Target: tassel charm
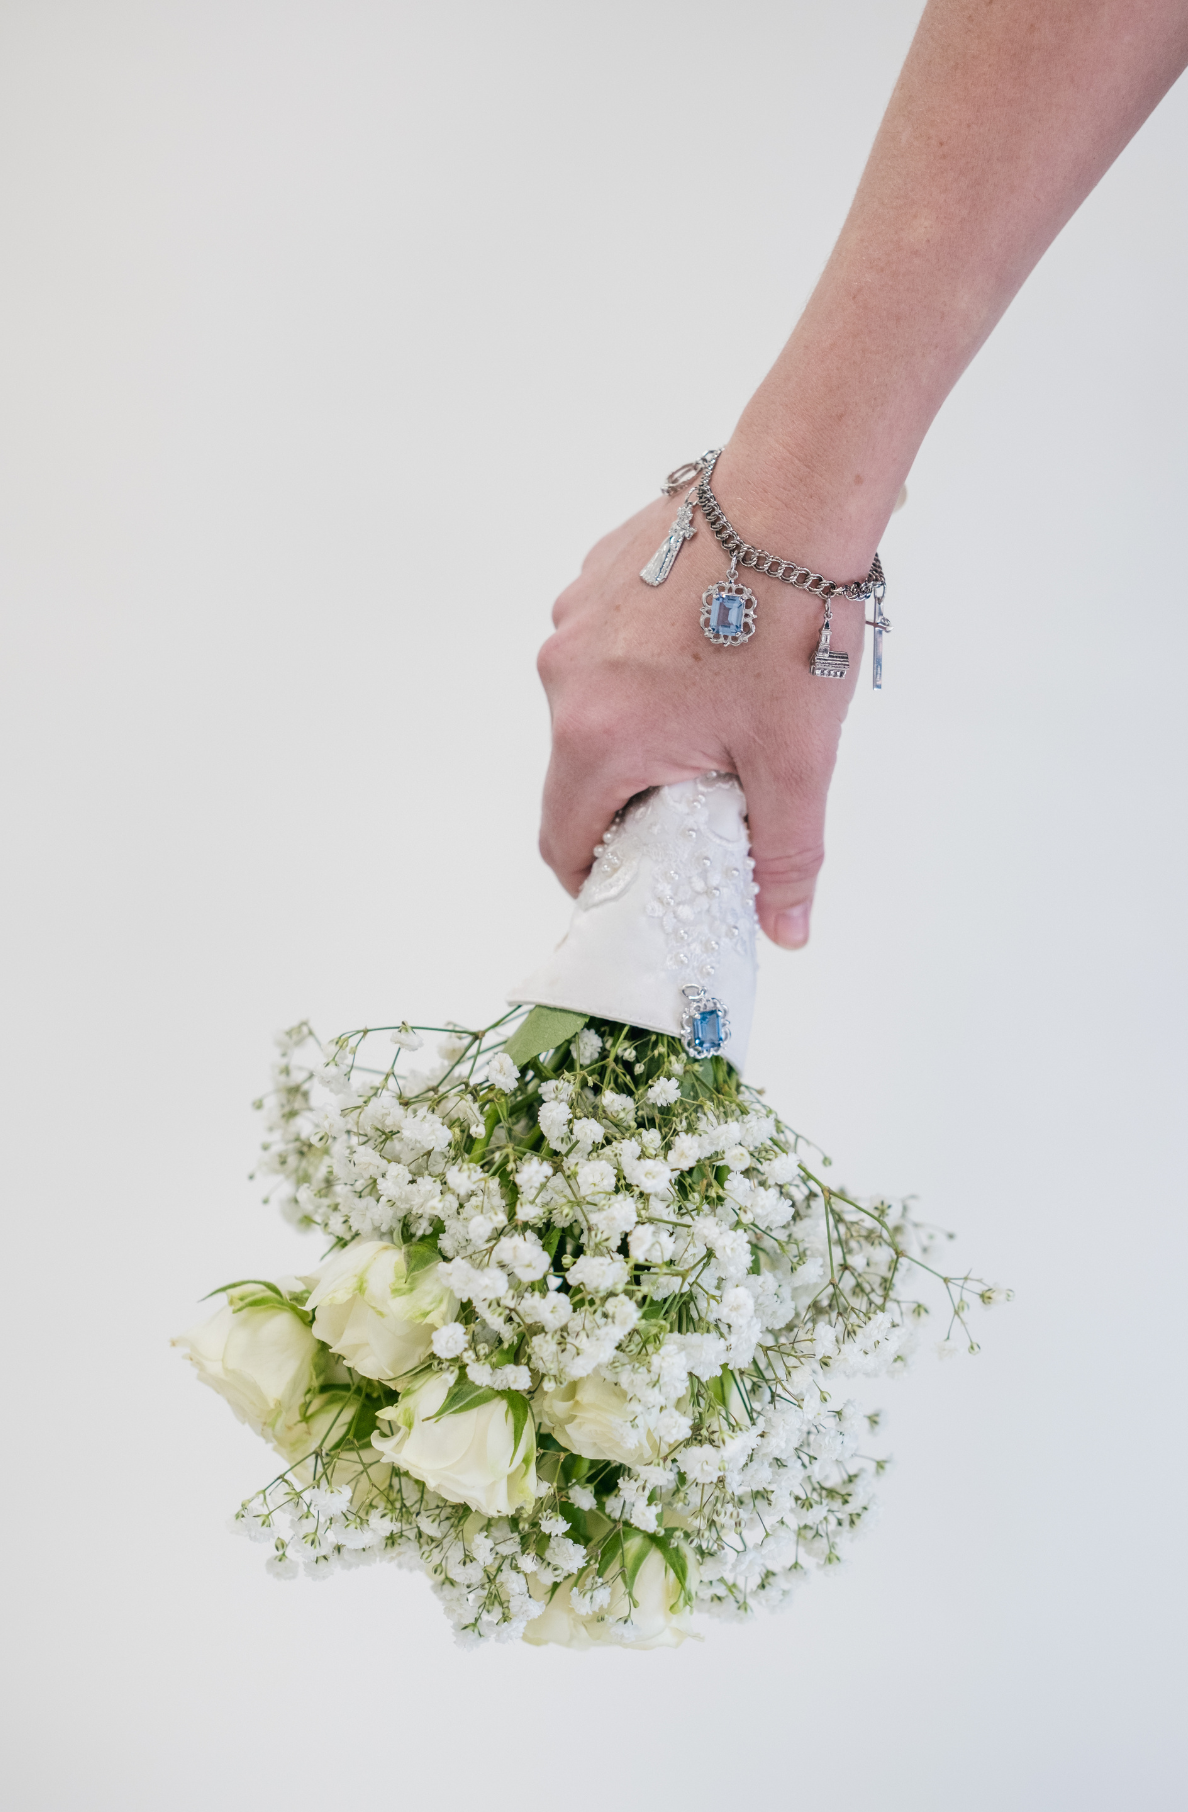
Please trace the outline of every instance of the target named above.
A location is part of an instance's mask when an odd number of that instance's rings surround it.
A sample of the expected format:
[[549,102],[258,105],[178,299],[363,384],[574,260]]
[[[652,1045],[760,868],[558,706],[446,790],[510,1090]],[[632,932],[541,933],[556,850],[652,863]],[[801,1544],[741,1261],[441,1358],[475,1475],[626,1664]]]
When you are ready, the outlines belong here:
[[668,576],[684,542],[694,536],[696,531],[692,525],[693,510],[696,506],[694,494],[690,494],[680,506],[678,514],[668,535],[656,553],[641,570],[640,577],[648,586],[657,587],[663,583]]

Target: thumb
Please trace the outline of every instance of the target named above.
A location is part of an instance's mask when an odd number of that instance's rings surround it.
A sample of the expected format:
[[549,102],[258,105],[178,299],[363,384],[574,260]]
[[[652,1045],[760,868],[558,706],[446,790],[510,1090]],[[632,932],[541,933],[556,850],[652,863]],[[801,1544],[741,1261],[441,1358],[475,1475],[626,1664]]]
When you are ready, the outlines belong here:
[[761,928],[772,941],[784,948],[801,948],[808,940],[812,902],[817,878],[824,859],[824,818],[832,761],[822,767],[773,769],[763,763],[738,773],[746,797],[755,882],[759,888],[756,905]]

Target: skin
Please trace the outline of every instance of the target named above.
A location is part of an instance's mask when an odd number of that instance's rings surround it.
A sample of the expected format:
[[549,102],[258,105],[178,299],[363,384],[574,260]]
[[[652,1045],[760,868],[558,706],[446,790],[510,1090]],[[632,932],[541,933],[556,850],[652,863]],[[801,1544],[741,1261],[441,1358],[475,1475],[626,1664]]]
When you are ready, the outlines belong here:
[[[718,463],[712,484],[727,514],[747,539],[843,582],[864,576],[922,440],[941,405],[1048,246],[1188,63],[1188,0],[929,0],[837,244],[792,336],[748,405]],[[847,679],[822,682],[808,672],[821,621],[820,605],[759,574],[742,575],[759,599],[757,635],[738,650],[718,650],[701,634],[700,593],[726,572],[725,558],[700,517],[664,586],[648,591],[637,575],[672,526],[677,501],[663,496],[597,544],[553,609],[554,630],[537,661],[552,713],[553,747],[543,801],[541,853],[572,894],[588,874],[594,846],[614,814],[635,793],[713,768],[737,772],[746,792],[762,929],[784,948],[806,943],[814,885],[823,859],[826,796],[862,650],[864,606],[835,601],[833,646],[851,655]]]

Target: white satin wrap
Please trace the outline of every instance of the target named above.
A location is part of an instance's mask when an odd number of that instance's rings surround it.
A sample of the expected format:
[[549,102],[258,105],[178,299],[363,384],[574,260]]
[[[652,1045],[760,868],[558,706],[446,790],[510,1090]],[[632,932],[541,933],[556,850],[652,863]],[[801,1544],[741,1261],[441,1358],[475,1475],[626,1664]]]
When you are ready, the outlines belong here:
[[597,850],[594,866],[577,899],[568,933],[548,961],[508,997],[510,1002],[551,1006],[679,1035],[687,985],[698,984],[727,1007],[732,1032],[721,1053],[742,1070],[752,1022],[756,977],[756,918],[744,796],[735,776],[710,772],[693,780],[651,790],[622,810]]

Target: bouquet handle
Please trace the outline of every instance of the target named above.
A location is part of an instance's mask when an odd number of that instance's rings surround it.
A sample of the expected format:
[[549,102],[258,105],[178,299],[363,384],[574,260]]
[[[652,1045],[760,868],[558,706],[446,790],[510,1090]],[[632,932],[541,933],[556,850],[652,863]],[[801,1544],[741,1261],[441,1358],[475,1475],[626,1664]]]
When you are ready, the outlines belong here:
[[742,1072],[752,1023],[756,980],[756,915],[744,793],[735,775],[710,771],[691,780],[649,790],[629,802],[616,817],[596,851],[594,865],[576,900],[568,932],[549,959],[508,996],[510,1003],[547,1006],[684,1037],[693,1055],[721,1054]]

